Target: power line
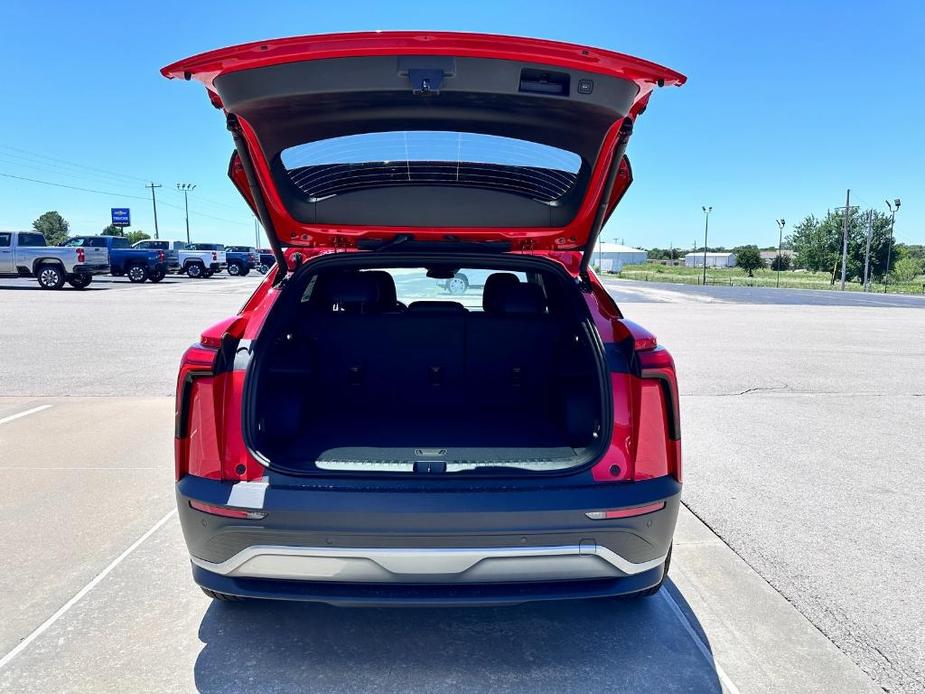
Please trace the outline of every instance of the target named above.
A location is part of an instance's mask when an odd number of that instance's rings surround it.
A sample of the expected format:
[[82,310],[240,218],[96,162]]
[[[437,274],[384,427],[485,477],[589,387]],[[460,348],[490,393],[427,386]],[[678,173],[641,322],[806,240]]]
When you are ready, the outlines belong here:
[[[28,177],[22,176],[0,171],[0,176],[8,178],[50,186],[91,193],[126,198],[142,200],[147,202],[149,198],[143,196],[117,192],[89,188],[54,182]],[[194,211],[190,214],[241,226],[250,226],[250,222],[246,223],[240,221]],[[161,201],[161,205],[180,210],[184,209],[180,206]]]
[[144,183],[148,181],[146,179],[127,174],[114,172],[108,170],[90,166],[57,157],[36,152],[13,146],[0,144],[0,148],[24,154],[36,158],[41,158],[79,168],[97,172],[112,177],[130,179]]
[[0,172],[0,176],[45,185],[59,187],[74,190],[99,194],[143,200],[147,201],[147,198],[141,196],[87,188],[37,179],[28,177],[20,176],[4,172]]

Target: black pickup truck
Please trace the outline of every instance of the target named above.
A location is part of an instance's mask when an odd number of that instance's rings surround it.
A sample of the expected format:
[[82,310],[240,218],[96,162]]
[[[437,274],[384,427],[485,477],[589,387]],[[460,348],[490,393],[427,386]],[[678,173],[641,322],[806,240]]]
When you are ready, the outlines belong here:
[[127,276],[132,283],[141,283],[147,280],[153,282],[160,282],[167,273],[168,266],[164,251],[132,248],[128,239],[116,236],[95,236],[90,235],[72,237],[62,244],[67,247],[98,248],[107,248],[109,256],[110,274],[114,276]]

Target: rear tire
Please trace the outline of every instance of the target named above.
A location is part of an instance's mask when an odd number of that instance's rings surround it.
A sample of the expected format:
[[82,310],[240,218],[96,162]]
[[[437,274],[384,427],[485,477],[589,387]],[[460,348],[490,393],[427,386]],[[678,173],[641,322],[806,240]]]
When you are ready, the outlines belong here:
[[241,602],[245,600],[243,597],[234,595],[227,594],[211,590],[200,586],[204,594],[216,601],[225,602]]
[[228,274],[232,276],[237,276],[245,274],[241,265],[237,263],[230,263],[227,267]]
[[203,276],[205,271],[204,267],[199,263],[191,263],[184,269],[188,277],[195,279],[199,278]]
[[211,278],[215,273],[215,271],[211,270],[205,270],[203,274],[204,278]]
[[146,267],[139,265],[133,265],[128,268],[127,275],[130,282],[135,283],[142,283],[146,281],[149,275]]
[[56,290],[61,289],[65,282],[65,276],[62,267],[57,264],[44,264],[39,267],[36,274],[39,285],[43,289]]
[[166,273],[162,271],[156,271],[148,275],[148,280],[153,283],[157,283],[163,280]]
[[67,280],[68,284],[77,289],[84,289],[89,286],[92,281],[92,276],[86,275],[72,275]]
[[658,584],[647,589],[626,595],[625,598],[634,599],[649,597],[656,595],[662,587],[667,579],[669,570],[673,544],[670,545],[668,553],[665,560],[663,574],[661,579]]

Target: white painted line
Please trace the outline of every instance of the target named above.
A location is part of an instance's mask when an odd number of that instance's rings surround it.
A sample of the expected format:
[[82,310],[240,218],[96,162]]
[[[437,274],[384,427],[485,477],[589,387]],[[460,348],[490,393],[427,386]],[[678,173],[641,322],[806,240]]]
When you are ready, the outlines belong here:
[[46,404],[12,415],[0,419],[0,424],[4,424],[35,413],[51,408],[53,406]]
[[109,564],[76,594],[39,626],[27,636],[14,648],[0,660],[0,670],[4,667],[63,616],[98,584],[117,566],[146,540],[168,521],[177,512],[174,508],[164,516]]
[[664,586],[659,593],[665,600],[671,610],[684,628],[688,633],[703,656],[714,669],[725,691],[729,694],[740,694],[738,688],[718,663],[699,633],[695,630],[686,616],[670,593]]

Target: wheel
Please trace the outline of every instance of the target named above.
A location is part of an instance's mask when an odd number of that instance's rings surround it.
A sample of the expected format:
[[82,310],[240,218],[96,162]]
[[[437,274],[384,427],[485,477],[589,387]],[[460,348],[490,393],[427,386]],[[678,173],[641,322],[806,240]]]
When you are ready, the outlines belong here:
[[240,602],[246,600],[243,597],[234,595],[227,594],[215,591],[202,587],[201,588],[204,594],[216,601],[231,602]]
[[77,289],[85,289],[92,281],[92,276],[88,275],[72,275],[65,280],[73,287]]
[[202,277],[205,271],[204,267],[199,263],[190,263],[186,268],[186,273],[188,277],[193,278],[198,278]]
[[42,289],[51,289],[56,290],[61,288],[65,282],[65,276],[60,265],[56,264],[46,264],[39,267],[37,275],[37,280]]
[[250,268],[247,268],[247,267],[243,269],[241,273],[241,276],[246,276],[249,274],[250,270]]
[[465,294],[469,286],[468,278],[463,274],[456,274],[453,278],[448,281],[446,286],[450,294],[457,295]]
[[156,271],[148,275],[148,280],[153,283],[157,283],[163,280],[166,273],[163,271]]
[[255,268],[260,274],[265,274],[269,271],[269,266],[261,263]]
[[202,275],[206,278],[211,278],[215,273],[215,271],[211,270],[205,270]]
[[658,584],[647,589],[626,595],[625,598],[633,599],[653,596],[659,591],[666,580],[667,580],[673,545],[671,545],[665,560],[663,574],[661,579]]
[[230,263],[227,267],[228,274],[232,276],[238,276],[244,274],[243,269],[241,265],[237,263]]
[[148,272],[146,267],[139,265],[133,265],[126,271],[130,282],[135,283],[142,283],[148,279]]

